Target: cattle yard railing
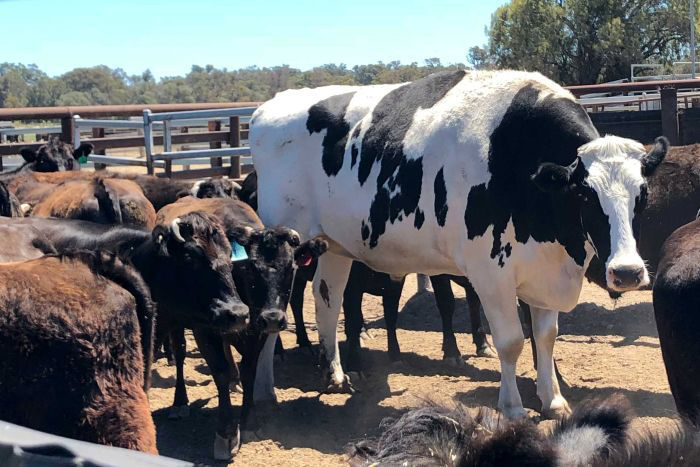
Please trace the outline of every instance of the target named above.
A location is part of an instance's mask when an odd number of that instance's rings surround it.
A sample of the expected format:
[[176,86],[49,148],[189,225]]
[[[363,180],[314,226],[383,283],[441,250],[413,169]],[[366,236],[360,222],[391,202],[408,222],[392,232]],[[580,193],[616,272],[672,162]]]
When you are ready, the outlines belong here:
[[[29,129],[2,129],[10,132],[20,130],[22,134],[31,134],[44,135],[57,133],[64,142],[75,144],[76,133],[75,128],[76,116],[82,119],[84,124],[79,133],[79,141],[93,144],[94,150],[92,157],[98,168],[105,166],[99,164],[124,165],[130,162],[128,158],[120,164],[117,157],[106,156],[106,150],[118,150],[128,148],[145,148],[144,127],[141,120],[132,121],[138,129],[128,126],[121,128],[110,128],[107,120],[96,120],[102,123],[89,128],[87,122],[101,118],[128,117],[142,117],[145,109],[149,109],[153,113],[242,108],[256,108],[260,102],[249,102],[231,103],[220,103],[88,106],[66,107],[10,108],[0,109],[0,121],[15,121],[58,120],[61,127],[40,127]],[[239,147],[248,137],[248,117],[238,117],[238,126],[231,127],[231,118],[218,117],[206,120],[179,120],[171,124],[171,129],[177,128],[179,132],[171,132],[171,145],[208,144],[210,149],[222,148],[223,144],[235,144]],[[20,149],[26,147],[37,149],[43,142],[4,142],[0,143],[0,171],[3,171],[3,157],[18,155]],[[153,126],[153,146],[163,145],[162,126]],[[212,159],[214,171],[223,174],[224,170],[217,166],[218,158]],[[165,168],[165,161],[154,161],[154,168]],[[250,166],[242,165],[239,173],[244,174],[251,170]],[[178,178],[188,175],[173,171],[172,176]],[[186,160],[176,163],[187,169]],[[201,129],[203,124],[205,131],[189,131]],[[91,134],[81,131],[91,129]],[[104,156],[112,159],[98,159]],[[114,132],[109,134],[104,129]],[[205,161],[201,158],[197,163]]]

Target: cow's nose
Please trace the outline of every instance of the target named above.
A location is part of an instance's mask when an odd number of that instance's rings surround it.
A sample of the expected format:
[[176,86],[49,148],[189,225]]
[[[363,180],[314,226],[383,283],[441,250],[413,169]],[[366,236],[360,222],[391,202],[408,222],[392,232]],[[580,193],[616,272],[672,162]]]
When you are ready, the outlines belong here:
[[287,322],[286,313],[280,310],[266,310],[260,314],[258,321],[259,326],[263,332],[278,332],[287,329]]
[[618,266],[611,269],[612,282],[616,288],[621,289],[634,288],[639,287],[644,277],[644,266]]
[[218,301],[214,307],[213,314],[214,312],[213,326],[225,334],[233,333],[242,329],[249,323],[249,308],[244,304],[239,302],[223,301]]

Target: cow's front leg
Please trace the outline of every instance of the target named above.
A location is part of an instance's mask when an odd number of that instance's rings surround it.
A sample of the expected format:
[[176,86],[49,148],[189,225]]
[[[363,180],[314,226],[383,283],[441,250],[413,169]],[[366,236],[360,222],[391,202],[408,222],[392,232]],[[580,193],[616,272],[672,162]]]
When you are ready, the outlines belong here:
[[[501,368],[501,382],[499,394],[498,407],[508,418],[513,419],[521,418],[526,415],[516,383],[516,365],[524,345],[524,337],[517,310],[515,292],[515,287],[508,287],[504,286],[494,291],[487,282],[481,287],[474,283],[474,288],[481,298],[486,316],[490,324],[494,343],[500,360]],[[487,280],[488,274],[484,273],[482,279]]]
[[326,253],[319,258],[317,270],[313,282],[313,288],[316,310],[316,315],[320,344],[320,360],[327,392],[346,392],[352,389],[349,378],[344,374],[341,364],[338,344],[337,325],[344,292],[352,263],[351,259],[330,253]]
[[558,333],[558,312],[531,307],[532,317],[532,331],[535,341],[538,360],[537,371],[537,393],[542,403],[542,415],[553,418],[558,418],[571,413],[568,403],[561,394],[558,381],[555,372],[553,353],[554,344]]
[[208,330],[194,329],[193,333],[198,347],[211,371],[217,389],[219,406],[218,407],[218,416],[214,447],[214,459],[219,460],[231,460],[240,447],[240,434],[238,421],[234,419],[230,398],[229,389],[231,378],[231,370],[224,354],[222,337],[218,334]]
[[442,345],[443,353],[443,361],[457,367],[461,367],[465,365],[457,345],[453,327],[453,318],[455,303],[453,292],[451,286],[449,275],[437,275],[430,277],[434,293],[437,306],[441,316],[442,324],[443,341]]
[[183,327],[178,327],[170,331],[169,336],[169,340],[171,344],[171,348],[174,356],[176,368],[176,382],[174,402],[169,414],[170,419],[188,418],[190,412],[188,404],[188,399],[184,375],[184,363],[186,355],[186,342]]

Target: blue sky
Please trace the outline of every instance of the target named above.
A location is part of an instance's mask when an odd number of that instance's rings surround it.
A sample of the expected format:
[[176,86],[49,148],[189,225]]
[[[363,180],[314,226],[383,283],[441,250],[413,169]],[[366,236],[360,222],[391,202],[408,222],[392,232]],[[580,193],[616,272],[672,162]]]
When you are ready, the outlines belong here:
[[233,69],[254,65],[269,66],[284,64],[303,69],[327,63],[362,64],[400,60],[403,64],[438,56],[444,63],[466,62],[466,53],[471,46],[483,44],[486,39],[484,31],[492,12],[507,0],[245,0],[0,0],[0,15],[4,40],[0,61],[34,63],[52,76],[74,68],[101,64],[122,68],[131,74],[150,69],[156,77],[186,74],[193,63]]

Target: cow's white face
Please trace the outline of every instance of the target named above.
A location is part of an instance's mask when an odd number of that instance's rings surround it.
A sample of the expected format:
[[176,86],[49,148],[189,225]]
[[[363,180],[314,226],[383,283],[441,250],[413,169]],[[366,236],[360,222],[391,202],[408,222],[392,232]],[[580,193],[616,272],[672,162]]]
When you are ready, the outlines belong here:
[[[606,265],[606,281],[609,289],[619,292],[636,289],[649,284],[649,276],[644,262],[638,252],[632,228],[635,214],[642,208],[646,198],[646,185],[643,173],[651,173],[665,155],[666,147],[660,148],[655,147],[648,155],[640,143],[629,139],[612,136],[607,136],[595,140],[579,148],[578,154],[584,164],[587,173],[582,184],[585,200],[582,207],[582,212],[585,229],[595,248],[599,257]],[[664,153],[659,157],[659,151]]]

